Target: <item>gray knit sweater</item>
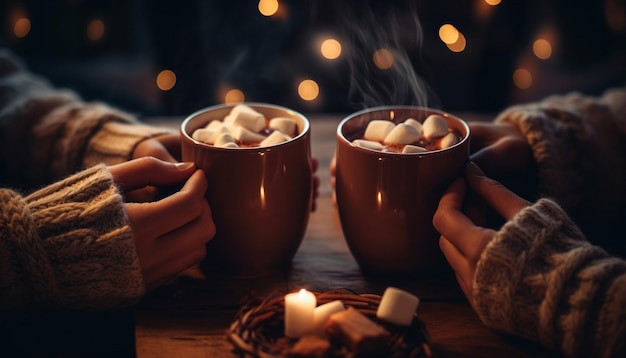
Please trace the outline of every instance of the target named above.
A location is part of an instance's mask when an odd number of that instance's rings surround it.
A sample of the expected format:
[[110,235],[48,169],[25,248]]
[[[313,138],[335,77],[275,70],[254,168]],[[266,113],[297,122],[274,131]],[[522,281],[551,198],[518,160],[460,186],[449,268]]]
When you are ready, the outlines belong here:
[[[474,286],[475,309],[484,323],[493,328],[541,342],[545,346],[559,350],[569,357],[626,357],[626,261],[610,255],[604,250],[590,243],[569,217],[579,220],[600,220],[626,208],[626,89],[608,90],[602,98],[589,98],[576,94],[552,97],[538,103],[510,108],[499,116],[495,121],[514,123],[522,130],[533,150],[538,167],[539,187],[542,195],[551,199],[541,199],[521,212],[499,230],[480,258],[475,276]],[[613,233],[613,239],[626,246],[624,231]]]
[[139,123],[130,115],[98,103],[85,103],[74,93],[53,88],[48,82],[30,73],[8,52],[0,49],[0,311],[14,311],[34,303],[48,306],[87,309],[105,309],[125,306],[137,301],[145,291],[143,279],[128,218],[125,213],[122,196],[105,166],[129,160],[135,147],[141,140],[164,133],[163,129],[149,127]]

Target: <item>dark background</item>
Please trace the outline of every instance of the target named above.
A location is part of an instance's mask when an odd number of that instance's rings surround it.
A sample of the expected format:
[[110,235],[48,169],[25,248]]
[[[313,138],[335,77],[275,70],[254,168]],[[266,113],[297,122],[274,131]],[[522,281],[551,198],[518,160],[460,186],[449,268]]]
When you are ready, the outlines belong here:
[[[626,82],[626,0],[505,0],[493,7],[480,0],[367,1],[355,0],[282,0],[277,15],[265,18],[257,9],[258,0],[206,1],[185,0],[171,1],[3,0],[0,6],[0,45],[10,48],[24,59],[31,70],[48,78],[57,86],[75,89],[87,100],[102,100],[143,116],[186,115],[200,108],[223,102],[223,88],[237,87],[245,93],[245,100],[275,103],[304,112],[348,113],[369,106],[389,104],[421,104],[452,111],[498,112],[512,104],[540,99],[550,94],[575,90],[597,95],[610,86],[623,86]],[[451,52],[438,37],[439,26],[449,22],[461,31],[467,40],[466,50],[459,53]],[[532,55],[532,41],[547,28],[554,34],[552,58],[541,61]],[[332,61],[321,58],[316,43],[323,34],[340,40],[343,46],[341,58]],[[392,48],[398,55],[395,66],[388,70],[380,70],[371,64],[372,51],[380,47]],[[320,95],[315,101],[304,101],[297,94],[297,83],[306,77],[315,80],[320,85]],[[169,68],[177,74],[176,86],[168,91],[160,91],[155,84],[157,72]],[[512,81],[513,71],[520,67],[528,68],[533,76],[532,87],[521,90]],[[91,41],[86,36],[87,24],[94,19],[102,19],[106,29],[102,39]],[[16,37],[13,27],[18,14],[31,20],[31,31],[23,38]]]

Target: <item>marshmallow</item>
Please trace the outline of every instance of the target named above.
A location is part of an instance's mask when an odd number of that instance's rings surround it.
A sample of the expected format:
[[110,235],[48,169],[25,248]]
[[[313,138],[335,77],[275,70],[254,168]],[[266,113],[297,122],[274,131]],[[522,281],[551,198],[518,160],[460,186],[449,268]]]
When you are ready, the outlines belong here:
[[233,132],[233,137],[241,142],[259,142],[263,141],[266,137],[256,132],[254,132],[242,126],[236,126]]
[[400,326],[409,326],[411,323],[418,307],[419,303],[419,299],[410,293],[394,287],[388,287],[385,291],[382,297],[377,310],[376,315],[378,318]]
[[269,122],[269,128],[279,131],[285,134],[291,135],[295,134],[296,128],[296,123],[295,119],[286,117],[274,117]]
[[409,153],[417,153],[426,152],[427,150],[428,149],[419,146],[411,145],[405,145],[402,151],[402,153],[406,154]]
[[432,115],[428,116],[425,120],[423,124],[424,136],[427,138],[437,138],[445,136],[448,132],[448,128],[446,120],[442,117],[438,115]]
[[260,142],[260,146],[268,146],[278,144],[286,141],[292,138],[288,136],[277,130],[273,132],[270,135]]
[[228,115],[224,118],[224,122],[228,127],[232,127],[241,126],[254,132],[258,132],[262,131],[265,127],[265,119],[264,115],[258,112],[252,108],[243,104],[239,104],[234,106]]
[[391,144],[404,145],[408,144],[413,143],[419,140],[421,133],[414,127],[408,124],[400,123],[393,128],[384,139],[384,143]]
[[334,314],[345,310],[345,307],[342,301],[338,300],[336,300],[323,304],[319,306],[314,309],[314,323],[315,331],[321,330],[330,317],[330,316]]
[[449,133],[443,137],[440,142],[440,145],[441,149],[447,148],[452,146],[458,143],[459,141],[458,137],[453,133]]
[[366,128],[364,136],[364,140],[375,141],[383,141],[387,135],[391,132],[395,125],[393,122],[386,120],[374,120],[370,122]]
[[215,130],[220,128],[225,125],[219,120],[212,120],[214,121],[210,121],[205,127],[207,129],[211,130]]
[[228,143],[235,143],[235,142],[232,136],[228,133],[222,133],[222,134],[218,136],[214,143],[214,146],[219,147],[223,147]]
[[413,118],[408,118],[402,123],[413,126],[420,134],[420,136],[423,132],[423,126],[420,122]]
[[239,145],[234,142],[226,142],[219,147],[224,148],[239,148]]
[[367,149],[377,150],[381,150],[382,151],[385,147],[381,143],[374,141],[365,140],[359,139],[355,139],[357,140],[352,141],[352,145],[355,146]]
[[192,137],[195,140],[206,144],[210,144],[212,142],[210,141],[213,136],[214,132],[211,130],[204,128],[199,128],[193,132]]

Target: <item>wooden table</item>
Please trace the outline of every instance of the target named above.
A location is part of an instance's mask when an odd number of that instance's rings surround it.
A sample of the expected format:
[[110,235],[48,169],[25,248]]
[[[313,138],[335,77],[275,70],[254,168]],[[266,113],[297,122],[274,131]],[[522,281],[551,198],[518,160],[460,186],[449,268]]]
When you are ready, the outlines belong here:
[[[317,173],[321,181],[317,210],[311,214],[305,237],[289,271],[272,276],[252,280],[205,276],[197,269],[189,270],[174,283],[150,293],[134,311],[136,353],[138,358],[169,357],[234,357],[233,347],[227,340],[225,332],[241,305],[254,295],[263,297],[274,290],[290,291],[300,288],[321,292],[346,287],[358,293],[370,293],[381,294],[387,286],[400,287],[416,294],[422,301],[418,311],[431,335],[434,353],[441,357],[481,357],[490,356],[503,357],[550,356],[549,352],[534,344],[494,332],[483,325],[465,299],[452,276],[436,280],[417,279],[402,281],[368,279],[362,275],[343,238],[337,211],[333,203],[328,167],[335,148],[335,132],[341,116],[316,116],[310,116],[312,126],[312,153],[321,163]],[[179,121],[165,120],[162,124],[172,126],[178,125]]]

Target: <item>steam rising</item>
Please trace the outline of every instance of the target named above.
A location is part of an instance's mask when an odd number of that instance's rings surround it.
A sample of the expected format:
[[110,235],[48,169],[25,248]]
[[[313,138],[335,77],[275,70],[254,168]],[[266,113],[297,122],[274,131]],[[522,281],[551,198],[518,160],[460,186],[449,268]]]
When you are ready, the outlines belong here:
[[[350,70],[350,78],[349,101],[357,106],[365,108],[384,105],[403,105],[436,106],[433,94],[425,80],[417,74],[407,51],[408,47],[413,48],[420,56],[423,38],[421,24],[414,8],[409,11],[395,8],[385,13],[379,11],[375,12],[364,5],[362,9],[356,10],[354,8],[337,10],[347,18],[344,24],[345,37],[348,41],[347,57]],[[381,50],[392,55],[393,64],[388,68],[381,68],[376,66],[373,57],[376,52]]]

